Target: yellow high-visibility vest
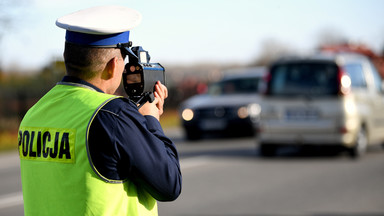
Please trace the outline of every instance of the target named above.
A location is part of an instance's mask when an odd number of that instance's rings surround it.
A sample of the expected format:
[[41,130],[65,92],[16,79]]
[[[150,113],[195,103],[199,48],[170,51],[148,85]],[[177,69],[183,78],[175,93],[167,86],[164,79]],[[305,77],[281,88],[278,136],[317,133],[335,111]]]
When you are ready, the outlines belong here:
[[117,96],[97,92],[85,86],[62,83],[55,86],[28,111],[21,123],[19,130],[19,148],[25,216],[33,215],[62,216],[93,215],[97,216],[106,215],[157,215],[157,202],[151,195],[128,180],[109,180],[101,176],[93,164],[89,154],[88,145],[88,138],[89,128],[95,116],[102,107]]

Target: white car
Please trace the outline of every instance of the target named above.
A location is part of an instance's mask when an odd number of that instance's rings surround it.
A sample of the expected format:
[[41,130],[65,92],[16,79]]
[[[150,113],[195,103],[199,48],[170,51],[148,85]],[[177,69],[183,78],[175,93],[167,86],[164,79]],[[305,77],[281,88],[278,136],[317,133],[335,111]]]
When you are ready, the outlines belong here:
[[195,140],[201,138],[204,134],[221,132],[222,134],[231,135],[240,134],[249,135],[253,135],[255,131],[255,125],[259,119],[260,109],[259,83],[264,75],[264,71],[256,70],[251,73],[228,76],[220,81],[210,85],[206,94],[198,95],[192,97],[188,99],[181,104],[180,114],[182,121],[182,125],[185,131],[186,138],[190,140]]

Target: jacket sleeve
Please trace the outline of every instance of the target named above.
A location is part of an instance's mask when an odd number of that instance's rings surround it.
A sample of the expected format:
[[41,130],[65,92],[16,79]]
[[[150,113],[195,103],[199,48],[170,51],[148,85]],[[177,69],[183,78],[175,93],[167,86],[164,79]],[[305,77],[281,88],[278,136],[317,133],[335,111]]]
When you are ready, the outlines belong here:
[[[181,194],[182,179],[179,162],[178,153],[175,145],[169,138],[165,136],[160,124],[157,119],[151,116],[142,116],[133,104],[119,99],[115,99],[108,103],[97,115],[91,126],[90,137],[90,150],[91,156],[95,162],[95,167],[104,175],[108,178],[115,179],[127,179],[134,182],[137,186],[143,188],[153,196],[157,201],[173,201]],[[105,143],[103,145],[97,144],[101,142]]]

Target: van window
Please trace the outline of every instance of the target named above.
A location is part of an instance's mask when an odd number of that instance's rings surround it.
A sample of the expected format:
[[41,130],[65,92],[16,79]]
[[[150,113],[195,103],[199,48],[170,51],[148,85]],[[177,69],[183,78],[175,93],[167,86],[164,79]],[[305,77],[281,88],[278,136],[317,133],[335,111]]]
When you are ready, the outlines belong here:
[[366,88],[367,86],[366,80],[365,79],[364,72],[361,64],[346,64],[344,67],[344,69],[351,79],[351,82],[352,88]]
[[338,67],[333,63],[323,62],[319,63],[303,62],[298,63],[280,64],[271,68],[271,76],[267,91],[267,94],[272,95],[286,96],[303,95],[337,95],[338,91]]
[[369,63],[370,69],[371,69],[374,80],[375,87],[377,92],[382,93],[383,93],[382,79],[379,73],[374,65],[370,62]]

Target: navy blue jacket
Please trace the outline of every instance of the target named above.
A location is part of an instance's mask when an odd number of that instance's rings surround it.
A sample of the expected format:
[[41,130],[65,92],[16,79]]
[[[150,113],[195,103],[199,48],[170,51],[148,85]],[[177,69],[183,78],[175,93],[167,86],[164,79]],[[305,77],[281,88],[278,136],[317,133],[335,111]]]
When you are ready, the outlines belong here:
[[[97,114],[90,127],[88,143],[89,147],[90,155],[95,166],[100,173],[108,179],[119,180],[123,180],[128,179],[133,182],[139,187],[143,188],[153,196],[157,201],[171,201],[176,199],[181,192],[182,179],[177,151],[173,142],[165,136],[159,121],[154,116],[144,116],[139,113],[136,104],[126,98],[117,98],[107,103]],[[78,83],[86,85],[102,93],[100,89],[89,83],[74,77],[65,76],[62,81]]]

